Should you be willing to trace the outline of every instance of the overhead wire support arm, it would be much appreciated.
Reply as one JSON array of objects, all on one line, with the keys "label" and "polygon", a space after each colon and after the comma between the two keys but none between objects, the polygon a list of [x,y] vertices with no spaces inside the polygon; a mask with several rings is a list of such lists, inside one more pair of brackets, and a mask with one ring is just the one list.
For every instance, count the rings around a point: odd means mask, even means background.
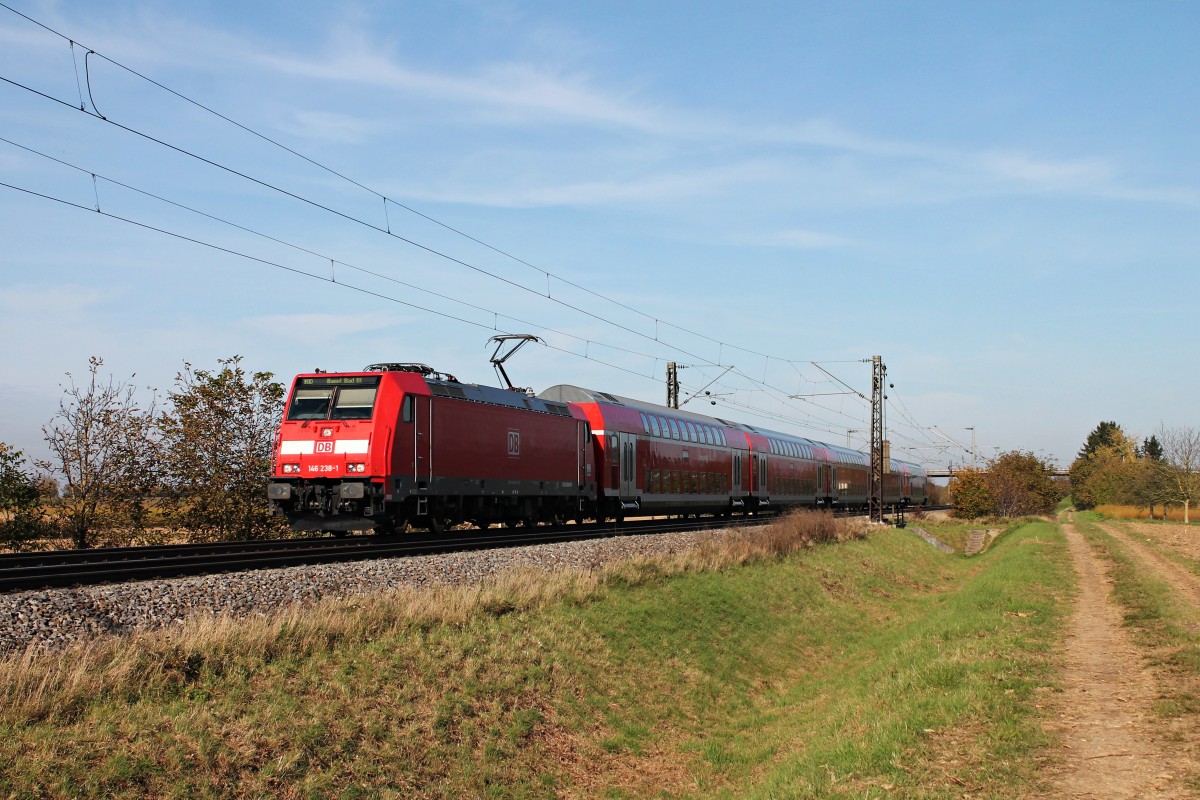
[{"label": "overhead wire support arm", "polygon": [[706,389],[716,383],[727,374],[735,368],[732,366],[727,366],[722,373],[694,392],[685,399],[678,403],[677,407],[684,405],[698,396],[703,392],[707,395]]},{"label": "overhead wire support arm", "polygon": [[865,400],[867,399],[865,395],[839,378],[828,370],[827,370],[818,363],[814,361],[810,361],[809,363],[847,389],[851,393],[857,396],[861,399]]}]

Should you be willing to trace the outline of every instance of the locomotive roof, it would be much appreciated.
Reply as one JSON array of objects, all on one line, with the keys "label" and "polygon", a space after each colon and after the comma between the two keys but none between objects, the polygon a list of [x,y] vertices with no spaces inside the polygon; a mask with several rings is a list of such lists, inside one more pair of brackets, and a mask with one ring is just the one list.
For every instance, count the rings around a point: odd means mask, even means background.
[{"label": "locomotive roof", "polygon": [[548,413],[563,416],[573,416],[568,407],[561,402],[555,402],[553,398],[532,397],[522,392],[475,384],[465,384],[449,380],[442,380],[426,377],[425,381],[433,395],[451,397],[485,403]]},{"label": "locomotive roof", "polygon": [[[660,405],[608,393],[565,384],[561,384],[549,388],[538,394],[539,398],[571,403],[603,403],[625,407],[638,412],[650,413],[700,421],[710,425],[717,424],[733,429],[788,441],[797,442],[825,449],[835,456],[839,454],[861,458],[870,456],[863,452],[790,434]],[[892,458],[891,463],[914,468],[923,474],[924,470],[919,465]]]}]

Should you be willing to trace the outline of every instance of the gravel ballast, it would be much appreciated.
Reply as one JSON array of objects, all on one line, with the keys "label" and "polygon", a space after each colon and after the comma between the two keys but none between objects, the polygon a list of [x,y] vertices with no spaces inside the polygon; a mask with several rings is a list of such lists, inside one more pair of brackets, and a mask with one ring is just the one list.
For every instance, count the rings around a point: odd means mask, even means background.
[{"label": "gravel ballast", "polygon": [[186,619],[200,615],[259,616],[295,603],[310,604],[325,599],[369,595],[403,587],[475,584],[513,569],[561,570],[566,569],[595,570],[610,564],[639,557],[672,555],[728,534],[727,530],[700,531],[618,537],[511,548],[272,569],[78,588],[14,592],[0,596],[0,654],[14,654],[29,649],[56,650],[99,635],[129,633],[181,624]]}]

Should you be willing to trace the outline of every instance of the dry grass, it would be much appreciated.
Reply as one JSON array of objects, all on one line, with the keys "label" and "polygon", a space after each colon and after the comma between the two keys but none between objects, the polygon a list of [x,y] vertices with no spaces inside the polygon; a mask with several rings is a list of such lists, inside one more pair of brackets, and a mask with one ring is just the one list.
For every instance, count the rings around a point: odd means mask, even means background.
[{"label": "dry grass", "polygon": [[607,585],[637,585],[681,573],[714,571],[768,559],[777,559],[820,544],[865,537],[865,526],[811,510],[792,513],[765,528],[735,529],[696,548],[669,557],[633,559],[595,571],[515,569],[478,585],[404,588],[379,595],[288,606],[266,617],[240,618],[226,615],[195,617],[176,629],[141,632],[128,637],[102,636],[56,655],[33,650],[0,661],[0,705],[14,718],[27,720],[68,719],[88,701],[154,689],[170,694],[193,679],[202,669],[219,673],[234,662],[269,662],[283,655],[304,656],[330,649],[340,641],[369,641],[441,625],[459,626],[481,613],[495,616],[541,608],[561,600],[582,603],[603,593]]},{"label": "dry grass", "polygon": [[[285,610],[268,618],[196,620],[171,631],[93,642],[56,655],[29,655],[0,662],[0,796],[263,797],[559,798],[860,796],[957,796],[961,786],[988,786],[987,796],[1028,796],[1029,753],[1041,743],[1023,707],[1026,689],[1045,682],[1044,652],[1056,617],[1053,568],[1062,561],[1006,541],[980,560],[949,559],[903,532],[888,532],[836,548],[814,545],[863,537],[867,528],[817,515],[798,515],[755,530],[730,531],[696,550],[589,571],[511,573],[484,586],[414,590]],[[957,735],[972,734],[929,774],[922,769],[930,730]]]},{"label": "dry grass", "polygon": [[[1153,517],[1147,507],[1138,507],[1127,505],[1106,504],[1097,506],[1094,510],[1104,517],[1115,519],[1134,520],[1164,519],[1162,506],[1156,506]],[[1166,519],[1170,521],[1182,522],[1184,518],[1184,510],[1182,506],[1171,506],[1166,508]],[[1189,518],[1194,521],[1199,517],[1196,507],[1189,510]]]}]

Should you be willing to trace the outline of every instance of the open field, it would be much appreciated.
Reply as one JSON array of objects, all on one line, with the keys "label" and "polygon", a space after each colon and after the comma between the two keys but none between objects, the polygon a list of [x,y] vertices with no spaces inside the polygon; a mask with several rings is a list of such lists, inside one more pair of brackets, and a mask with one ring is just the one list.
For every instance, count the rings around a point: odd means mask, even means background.
[{"label": "open field", "polygon": [[56,657],[31,657],[5,664],[0,722],[0,793],[21,796],[757,797],[1014,796],[1039,791],[1038,765],[1051,741],[1041,726],[1043,700],[1055,690],[1054,652],[1070,597],[1061,537],[1055,526],[1043,522],[1010,531],[979,559],[944,556],[908,532],[894,531],[783,555],[795,541],[784,532],[767,544],[688,554],[673,561],[631,564],[605,573],[524,576],[484,589],[412,593],[241,623],[207,622],[164,635],[103,642]]},{"label": "open field", "polygon": [[[1153,518],[1149,508],[1145,506],[1138,507],[1125,505],[1101,505],[1096,507],[1095,512],[1105,518],[1121,520],[1164,520],[1164,508],[1161,504],[1154,507]],[[1165,508],[1166,520],[1174,522],[1182,522],[1184,518],[1184,509],[1180,506],[1170,506]],[[1190,522],[1195,525],[1198,521],[1196,508],[1191,508],[1189,514]]]}]

